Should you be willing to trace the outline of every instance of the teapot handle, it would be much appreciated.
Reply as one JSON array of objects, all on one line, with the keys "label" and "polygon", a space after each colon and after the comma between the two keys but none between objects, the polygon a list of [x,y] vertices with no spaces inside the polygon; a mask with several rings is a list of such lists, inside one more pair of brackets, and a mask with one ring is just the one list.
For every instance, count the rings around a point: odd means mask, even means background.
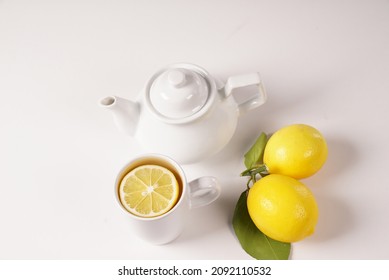
[{"label": "teapot handle", "polygon": [[247,101],[247,99],[238,103],[239,114],[247,113],[246,112],[258,107],[265,103],[267,99],[267,95],[262,82],[258,73],[253,73],[249,74],[242,75],[229,77],[225,86],[225,96],[228,97],[236,92],[242,91],[248,91],[251,95]]}]

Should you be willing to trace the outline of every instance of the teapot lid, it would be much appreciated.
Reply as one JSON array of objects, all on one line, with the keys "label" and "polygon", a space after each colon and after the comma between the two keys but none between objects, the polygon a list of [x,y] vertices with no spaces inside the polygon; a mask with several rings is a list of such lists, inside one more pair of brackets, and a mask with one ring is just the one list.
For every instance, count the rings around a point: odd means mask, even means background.
[{"label": "teapot lid", "polygon": [[148,93],[151,105],[160,115],[166,118],[178,120],[192,116],[201,110],[207,102],[209,95],[209,86],[205,77],[199,72],[183,67],[172,67],[159,73],[152,82]]}]

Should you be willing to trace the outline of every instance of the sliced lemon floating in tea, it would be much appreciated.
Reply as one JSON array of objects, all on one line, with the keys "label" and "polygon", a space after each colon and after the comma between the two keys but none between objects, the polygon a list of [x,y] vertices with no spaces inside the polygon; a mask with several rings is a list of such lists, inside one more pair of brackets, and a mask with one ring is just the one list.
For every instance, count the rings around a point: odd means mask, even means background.
[{"label": "sliced lemon floating in tea", "polygon": [[177,202],[179,195],[179,185],[173,173],[168,169],[164,167],[156,165],[142,165],[130,171],[122,180],[119,189],[119,195],[121,202],[126,209],[131,213],[138,216],[151,218],[161,215],[169,211]]}]

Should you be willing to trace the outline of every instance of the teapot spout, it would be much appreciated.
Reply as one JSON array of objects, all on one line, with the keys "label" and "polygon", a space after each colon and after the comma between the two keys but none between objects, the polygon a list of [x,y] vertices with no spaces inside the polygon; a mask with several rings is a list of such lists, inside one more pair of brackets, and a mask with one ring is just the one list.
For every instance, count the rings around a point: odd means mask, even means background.
[{"label": "teapot spout", "polygon": [[109,110],[113,116],[114,122],[119,130],[124,133],[131,136],[135,134],[139,118],[140,111],[138,103],[120,97],[114,96],[108,96],[103,98],[99,101],[99,105],[103,108]]}]

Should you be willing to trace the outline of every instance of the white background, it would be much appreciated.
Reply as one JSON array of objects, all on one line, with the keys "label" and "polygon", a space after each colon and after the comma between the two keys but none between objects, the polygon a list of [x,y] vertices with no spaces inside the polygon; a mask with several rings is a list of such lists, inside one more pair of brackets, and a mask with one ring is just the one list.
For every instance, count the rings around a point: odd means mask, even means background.
[{"label": "white background", "polygon": [[[293,245],[291,259],[389,259],[389,200],[389,136],[387,121],[389,117],[389,2],[384,0],[334,1],[127,1],[123,0],[89,1],[0,0],[0,259],[252,259],[241,248],[231,228],[231,219],[236,201],[245,187],[245,179],[238,177],[243,168],[243,155],[262,130],[269,133],[291,123],[305,123],[317,127],[328,140],[329,156],[327,163],[319,173],[304,181],[316,195],[320,211],[320,217],[315,235]],[[198,64],[223,81],[232,75],[255,71],[261,72],[270,99],[264,106],[240,118],[236,133],[227,147],[219,154],[199,164],[183,166],[190,180],[207,174],[219,177],[223,190],[220,199],[212,205],[191,212],[185,230],[175,242],[164,246],[151,246],[134,236],[114,198],[113,185],[117,171],[133,156],[144,152],[136,141],[120,134],[114,126],[110,114],[97,106],[98,99],[114,94],[132,99],[139,94],[150,76],[161,67],[176,62],[188,62]]]}]

